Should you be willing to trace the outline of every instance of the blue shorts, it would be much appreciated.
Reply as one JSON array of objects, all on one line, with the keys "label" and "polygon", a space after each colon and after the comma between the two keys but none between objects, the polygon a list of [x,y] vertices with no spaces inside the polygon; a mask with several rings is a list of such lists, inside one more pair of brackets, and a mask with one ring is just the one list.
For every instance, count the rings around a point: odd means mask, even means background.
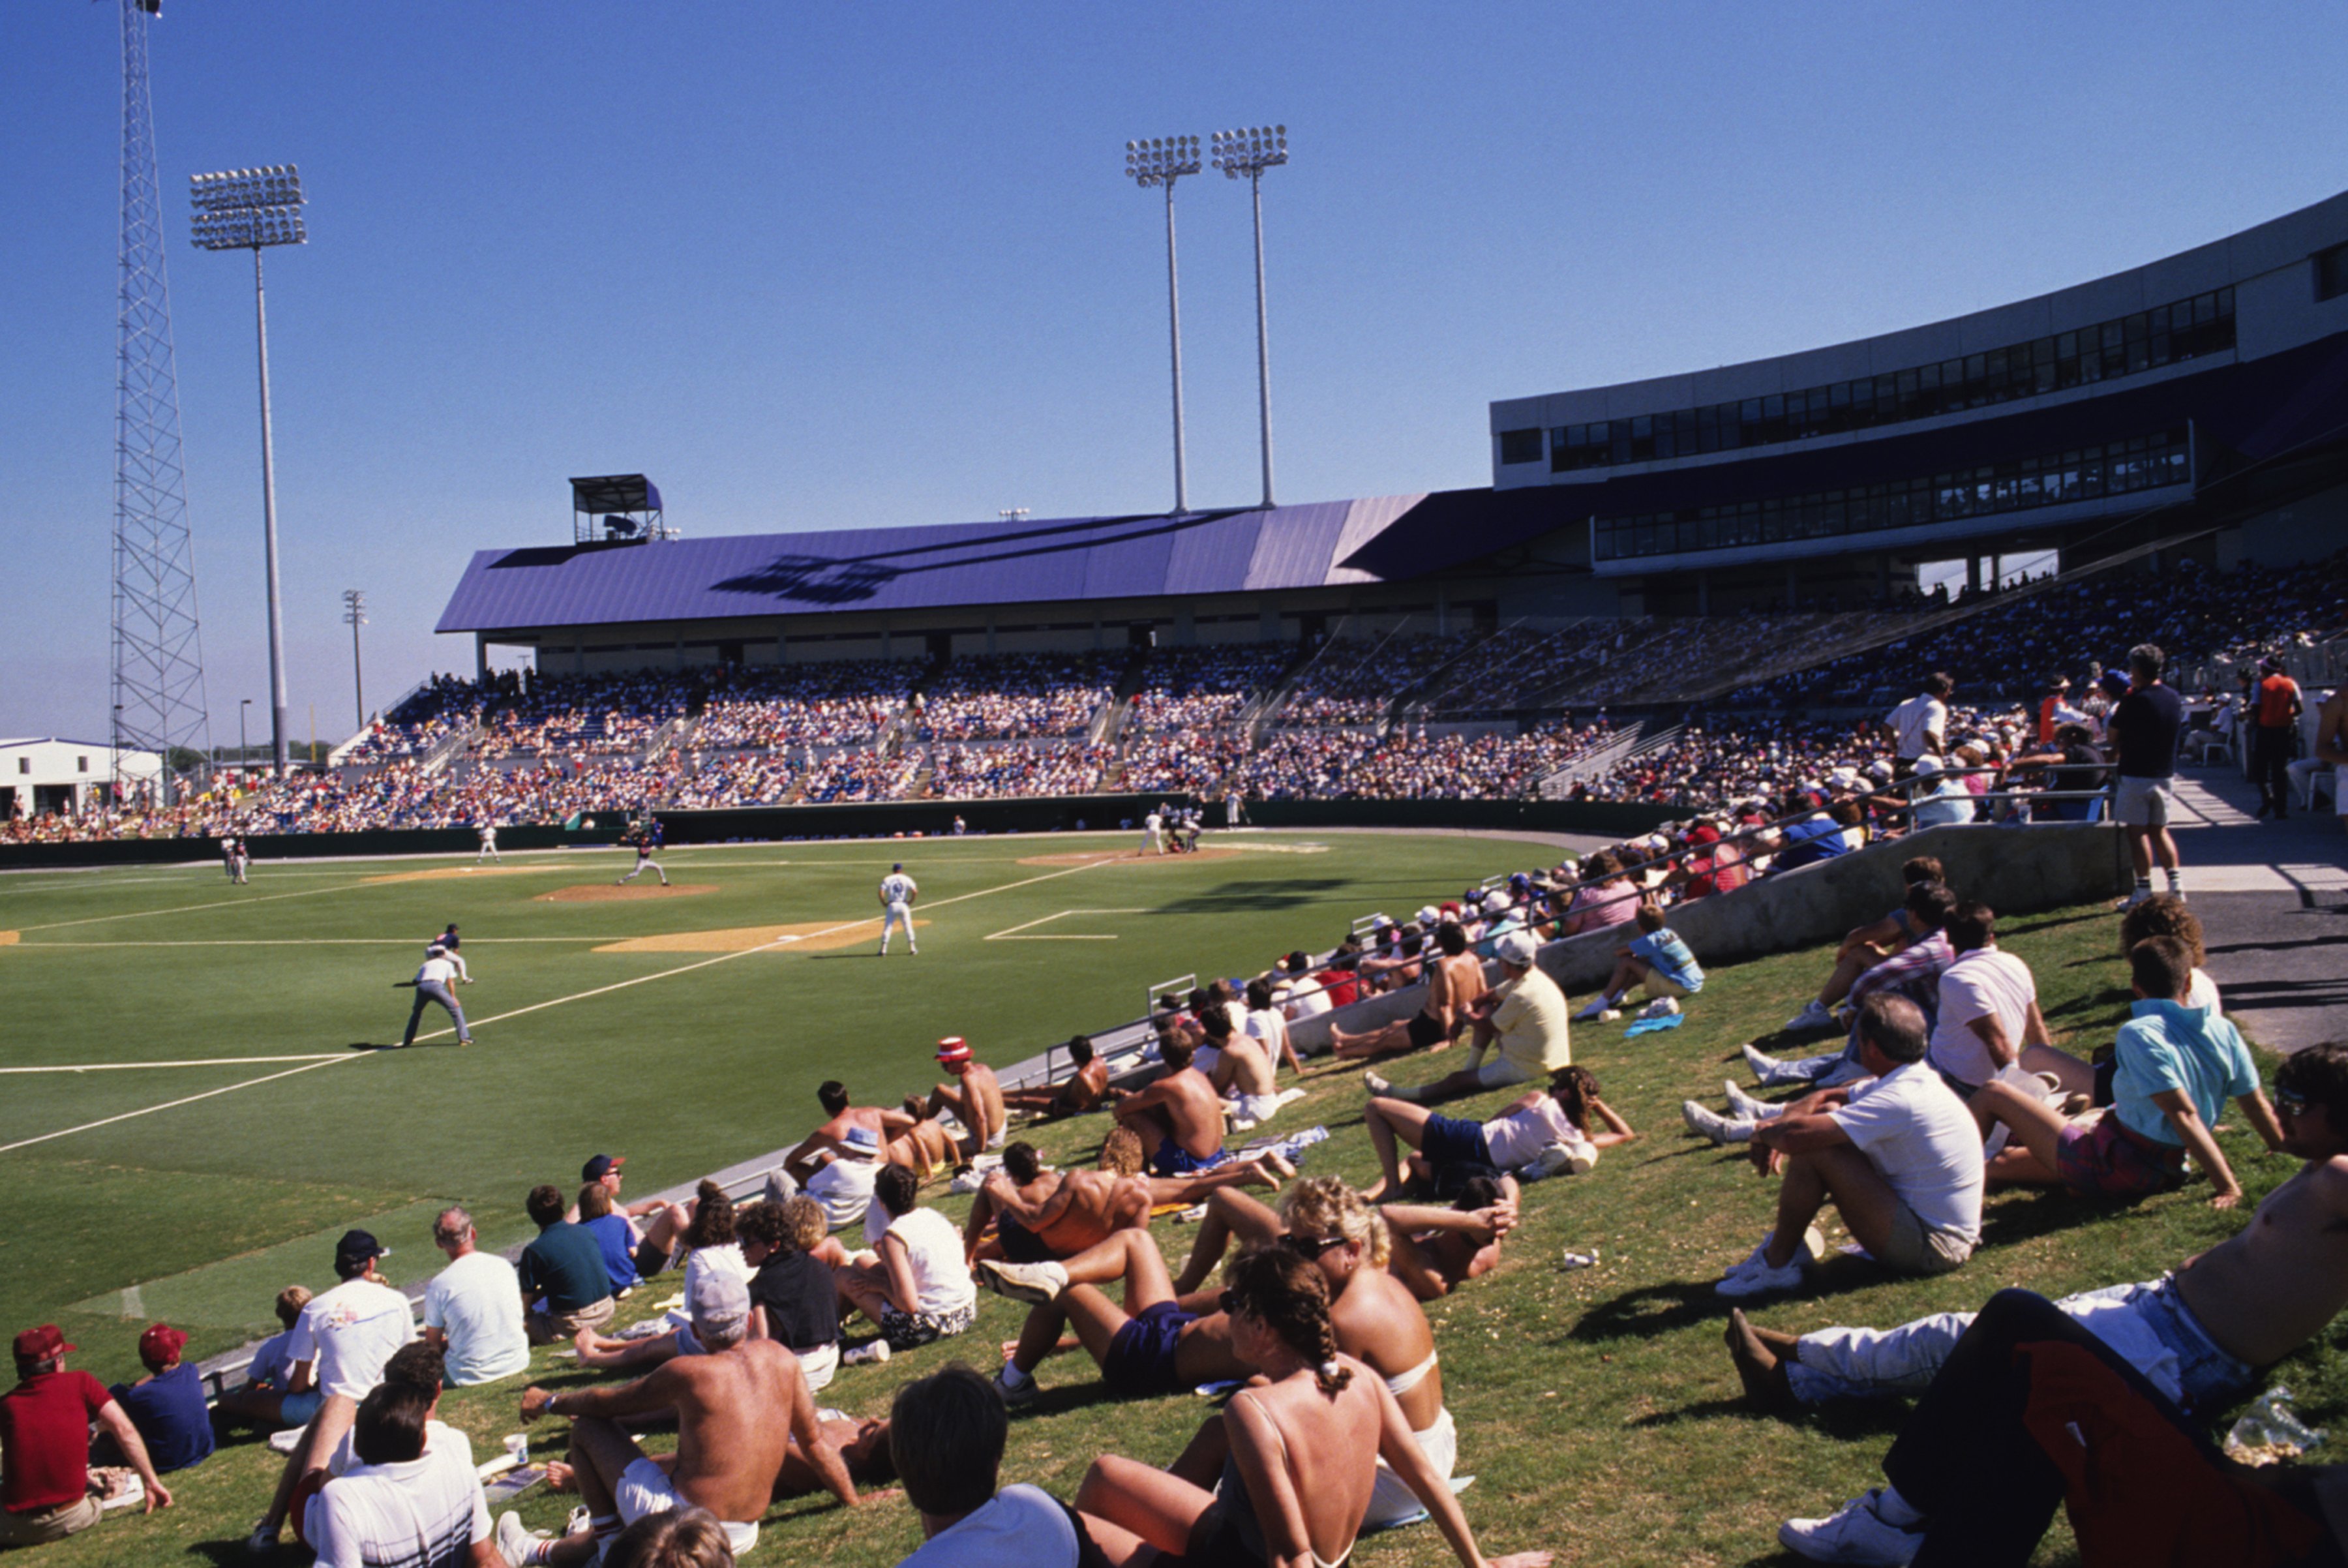
[{"label": "blue shorts", "polygon": [[1177,1302],[1164,1301],[1145,1309],[1116,1331],[1102,1360],[1103,1383],[1112,1394],[1126,1398],[1155,1397],[1180,1392],[1184,1386],[1176,1367],[1178,1344],[1182,1328],[1197,1320],[1199,1315],[1183,1310]]},{"label": "blue shorts", "polygon": [[323,1395],[315,1389],[303,1393],[284,1395],[281,1401],[280,1421],[287,1427],[304,1427],[314,1418],[322,1403]]},{"label": "blue shorts", "polygon": [[1491,1155],[1480,1122],[1436,1114],[1429,1117],[1424,1127],[1420,1152],[1430,1167],[1466,1164],[1494,1166]]},{"label": "blue shorts", "polygon": [[1227,1161],[1230,1157],[1227,1151],[1220,1146],[1211,1155],[1201,1157],[1193,1155],[1172,1138],[1164,1139],[1149,1159],[1149,1167],[1155,1175],[1169,1178],[1212,1170]]}]

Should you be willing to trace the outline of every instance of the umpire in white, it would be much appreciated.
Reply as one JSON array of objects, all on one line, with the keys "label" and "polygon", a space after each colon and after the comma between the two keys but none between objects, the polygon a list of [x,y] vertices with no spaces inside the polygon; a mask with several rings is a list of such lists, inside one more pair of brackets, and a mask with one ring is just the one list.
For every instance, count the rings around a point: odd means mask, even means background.
[{"label": "umpire in white", "polygon": [[469,1046],[472,1042],[463,1010],[450,987],[459,975],[458,965],[450,959],[446,949],[436,942],[427,949],[425,960],[412,981],[398,984],[413,986],[416,993],[406,1033],[400,1044],[402,1048],[412,1046],[427,1001],[438,1004],[449,1013],[455,1023],[460,1046]]}]

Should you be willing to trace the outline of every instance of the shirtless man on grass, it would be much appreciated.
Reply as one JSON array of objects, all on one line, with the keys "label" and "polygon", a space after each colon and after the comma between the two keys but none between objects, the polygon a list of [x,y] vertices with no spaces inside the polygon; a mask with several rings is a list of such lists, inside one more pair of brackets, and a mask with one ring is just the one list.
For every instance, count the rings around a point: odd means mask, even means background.
[{"label": "shirtless man on grass", "polygon": [[1027,1110],[1045,1116],[1076,1115],[1096,1109],[1107,1091],[1109,1077],[1107,1064],[1098,1059],[1089,1037],[1077,1034],[1066,1045],[1074,1070],[1068,1078],[1036,1088],[1001,1091],[1005,1109]]},{"label": "shirtless man on grass", "polygon": [[[1074,1255],[1125,1229],[1146,1228],[1157,1206],[1200,1202],[1218,1190],[1256,1184],[1277,1191],[1281,1181],[1295,1175],[1295,1166],[1273,1151],[1246,1162],[1231,1161],[1210,1172],[1181,1178],[1143,1176],[1140,1138],[1128,1128],[1118,1127],[1106,1138],[1095,1170],[1048,1172],[1040,1169],[1033,1146],[1017,1142],[1005,1149],[1004,1169],[991,1175],[974,1200],[965,1232],[965,1255],[974,1264],[983,1256],[1031,1263]],[[997,1235],[991,1243],[982,1240],[988,1220],[995,1221]]]},{"label": "shirtless man on grass", "polygon": [[1364,1059],[1450,1044],[1460,1025],[1469,1016],[1468,1009],[1488,990],[1480,961],[1472,954],[1464,927],[1457,921],[1445,920],[1437,928],[1436,944],[1440,955],[1429,973],[1420,1012],[1372,1031],[1353,1035],[1331,1026],[1333,1053],[1340,1059]]},{"label": "shirtless man on grass", "polygon": [[[795,1357],[778,1341],[746,1338],[751,1299],[741,1279],[714,1271],[697,1282],[688,1305],[696,1336],[708,1354],[670,1360],[643,1378],[621,1385],[551,1392],[534,1386],[524,1390],[519,1412],[525,1424],[549,1413],[571,1418],[568,1461],[590,1516],[589,1532],[556,1539],[533,1539],[512,1513],[499,1521],[498,1545],[510,1563],[577,1568],[593,1563],[624,1527],[649,1514],[684,1507],[705,1508],[720,1522],[737,1556],[754,1545],[794,1437],[803,1457],[844,1506],[856,1506],[859,1495],[834,1444],[826,1437]],[[678,1420],[678,1445],[673,1456],[647,1457],[619,1423],[626,1417],[673,1409]]]},{"label": "shirtless man on grass", "polygon": [[1138,1090],[1111,1089],[1113,1114],[1118,1125],[1131,1129],[1139,1137],[1149,1170],[1156,1175],[1173,1178],[1210,1169],[1225,1162],[1223,1105],[1211,1081],[1192,1066],[1193,1048],[1186,1037],[1169,1033],[1159,1043],[1160,1058],[1167,1070],[1164,1077]]},{"label": "shirtless man on grass", "polygon": [[956,1141],[963,1161],[973,1160],[983,1150],[1000,1148],[1008,1124],[1003,1090],[993,1068],[976,1059],[964,1038],[948,1036],[939,1042],[935,1058],[958,1082],[936,1086],[927,1099],[907,1096],[901,1112],[884,1112],[890,1138],[901,1137],[911,1126],[950,1111],[964,1130]]},{"label": "shirtless man on grass", "polygon": [[[2301,1170],[2266,1196],[2243,1231],[2160,1279],[2072,1295],[2054,1305],[2112,1347],[2167,1397],[2187,1409],[2219,1409],[2262,1381],[2263,1371],[2315,1337],[2348,1305],[2348,1043],[2332,1042],[2305,1048],[2282,1061],[2272,1099],[2284,1133],[2282,1150],[2305,1161]],[[1971,1322],[1973,1314],[1940,1314],[1886,1331],[1837,1327],[1798,1336],[1756,1328],[1733,1311],[1726,1340],[1749,1400],[1771,1411],[1839,1398],[1879,1398],[1923,1390]]]},{"label": "shirtless man on grass", "polygon": [[1203,1020],[1209,1044],[1219,1051],[1210,1079],[1219,1095],[1226,1100],[1232,1120],[1258,1124],[1272,1118],[1282,1106],[1273,1061],[1264,1043],[1235,1028],[1227,1013],[1218,1010],[1208,1013]]}]

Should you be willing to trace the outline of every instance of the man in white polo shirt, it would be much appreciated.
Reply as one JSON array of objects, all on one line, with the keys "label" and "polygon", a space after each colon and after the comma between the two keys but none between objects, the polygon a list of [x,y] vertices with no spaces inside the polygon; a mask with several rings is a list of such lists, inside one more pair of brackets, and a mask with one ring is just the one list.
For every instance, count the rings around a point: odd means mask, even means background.
[{"label": "man in white polo shirt", "polygon": [[1896,757],[1908,764],[1925,755],[1944,754],[1949,711],[1946,700],[1953,692],[1953,681],[1946,673],[1934,672],[1926,678],[1921,693],[1893,708],[1882,722],[1894,742]]},{"label": "man in white polo shirt", "polygon": [[2053,1048],[2027,963],[1996,945],[1993,910],[1977,902],[1959,905],[1944,929],[1956,959],[1939,979],[1937,1013],[1927,1061],[1959,1093],[1967,1097],[2017,1062],[2027,1072],[2053,1072],[2066,1092],[2092,1090],[2094,1075],[2088,1064]]}]

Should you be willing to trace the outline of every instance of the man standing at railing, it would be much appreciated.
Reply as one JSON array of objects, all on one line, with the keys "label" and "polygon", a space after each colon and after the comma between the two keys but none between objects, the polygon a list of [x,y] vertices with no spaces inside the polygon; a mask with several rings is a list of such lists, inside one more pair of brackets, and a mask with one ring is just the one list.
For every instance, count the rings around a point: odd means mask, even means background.
[{"label": "man standing at railing", "polygon": [[2127,829],[2135,871],[2135,891],[2117,906],[2127,910],[2152,896],[2151,872],[2156,859],[2166,874],[2168,892],[2182,899],[2177,847],[2168,827],[2178,748],[2186,716],[2183,700],[2160,680],[2167,657],[2161,647],[2147,643],[2129,650],[2129,689],[2114,704],[2106,726],[2107,744],[2118,767],[2114,803],[2116,819]]},{"label": "man standing at railing", "polygon": [[2281,658],[2270,655],[2260,661],[2261,678],[2258,685],[2252,746],[2252,776],[2261,790],[2258,817],[2288,818],[2290,802],[2289,770],[2299,718],[2303,711],[2303,696],[2296,682],[2284,673]]}]

